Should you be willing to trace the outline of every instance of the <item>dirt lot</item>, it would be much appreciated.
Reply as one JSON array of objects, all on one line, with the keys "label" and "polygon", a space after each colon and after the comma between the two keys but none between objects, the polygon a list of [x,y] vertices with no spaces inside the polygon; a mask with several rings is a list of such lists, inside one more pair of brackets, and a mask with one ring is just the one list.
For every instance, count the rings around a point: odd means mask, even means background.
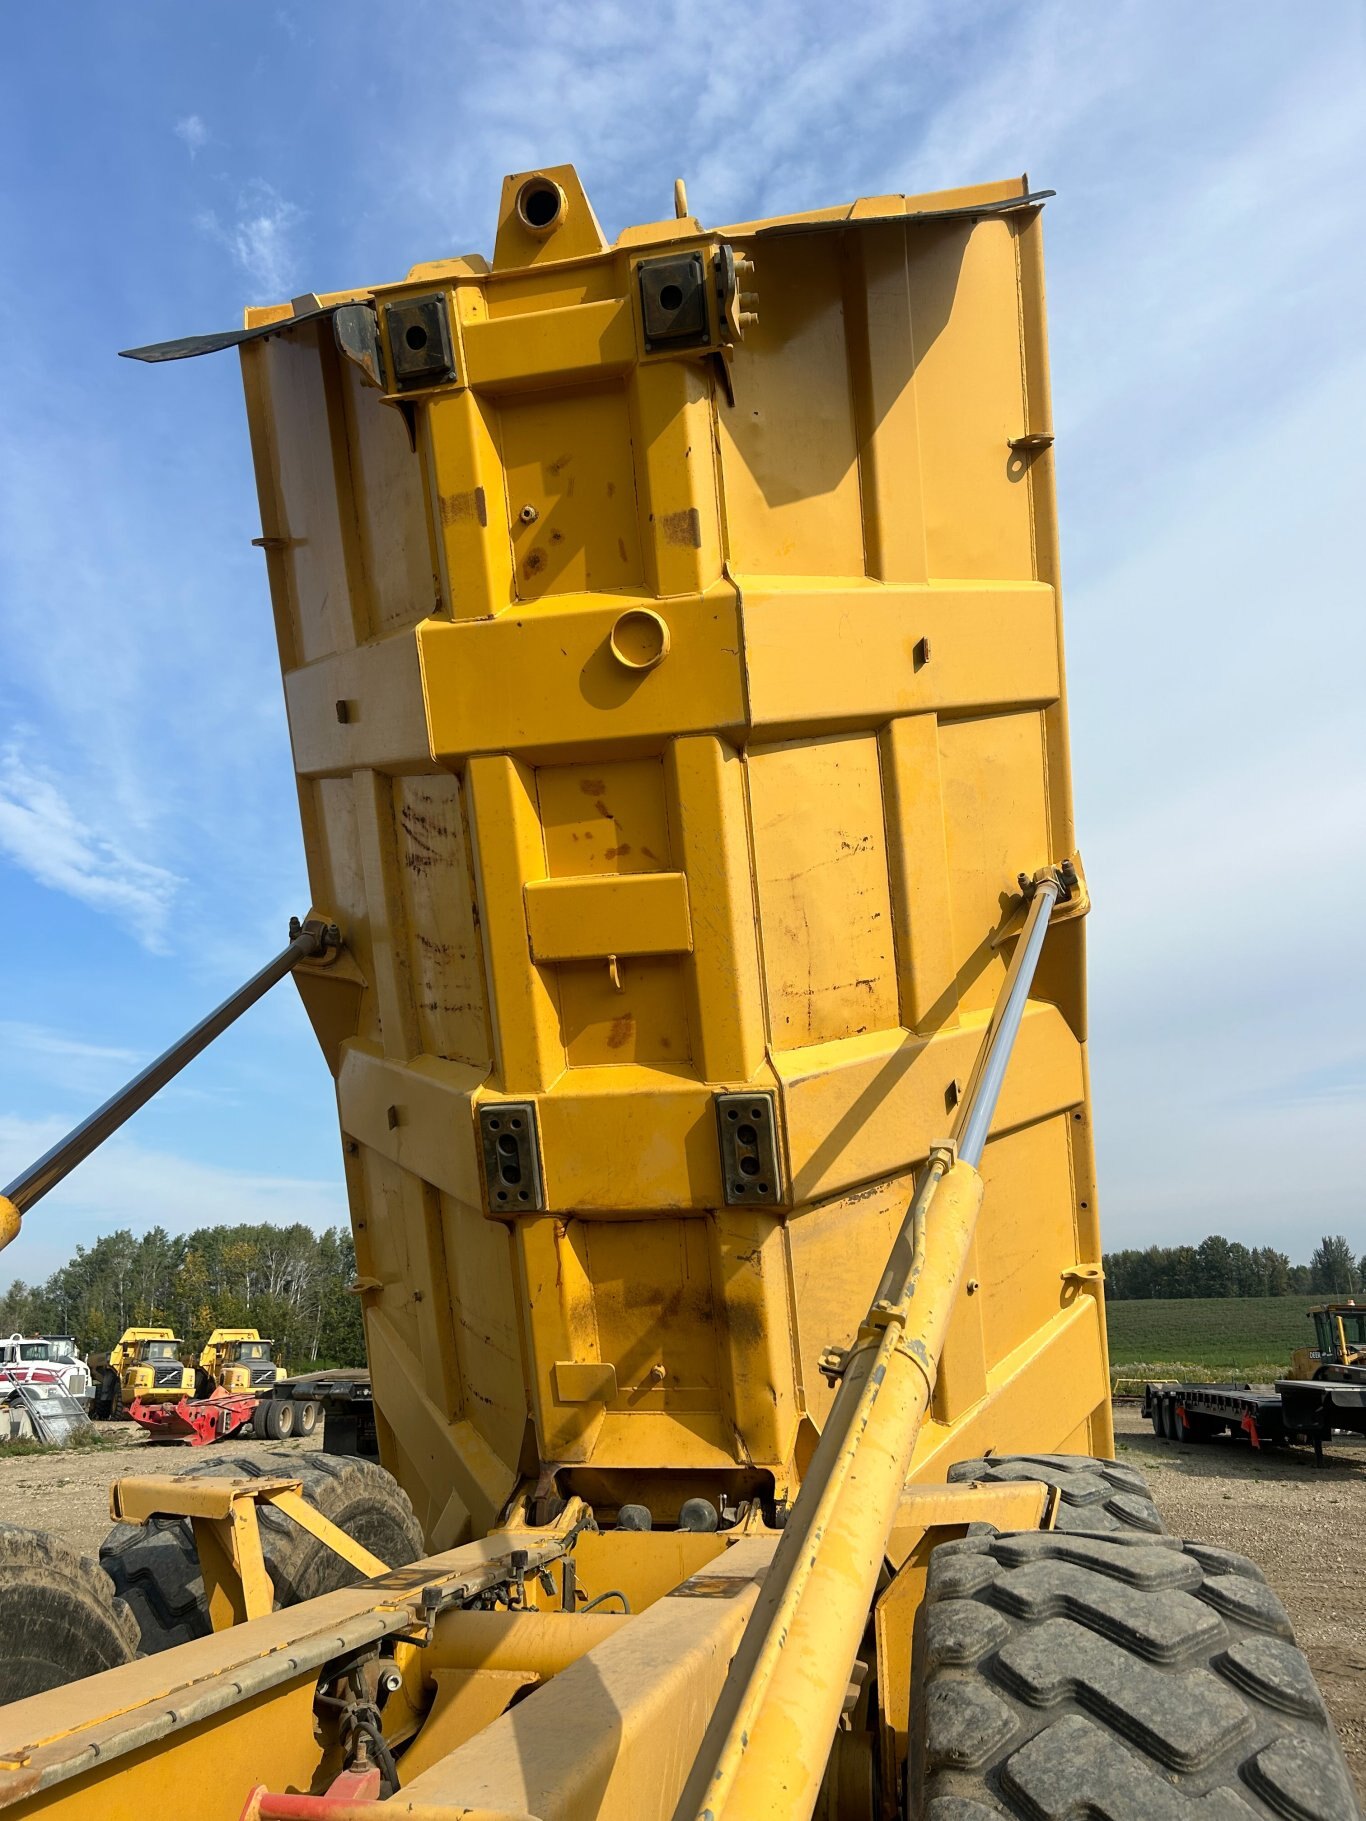
[{"label": "dirt lot", "polygon": [[[1282,1597],[1334,1717],[1359,1789],[1366,1800],[1366,1462],[1366,1443],[1342,1437],[1326,1451],[1327,1467],[1317,1471],[1308,1449],[1255,1454],[1242,1443],[1225,1442],[1185,1448],[1156,1440],[1135,1407],[1115,1411],[1119,1456],[1148,1475],[1160,1510],[1172,1531],[1237,1550],[1257,1561]],[[190,1450],[151,1447],[140,1441],[134,1424],[110,1425],[121,1446],[0,1460],[0,1519],[57,1532],[93,1556],[109,1525],[107,1484],[119,1474],[173,1471],[192,1457]],[[233,1442],[231,1452],[295,1455],[318,1447],[318,1436],[302,1443]]]},{"label": "dirt lot", "polygon": [[1366,1802],[1366,1499],[1366,1440],[1339,1436],[1325,1451],[1325,1468],[1317,1470],[1307,1447],[1254,1453],[1245,1443],[1227,1440],[1185,1447],[1158,1440],[1134,1406],[1116,1408],[1115,1419],[1118,1457],[1145,1473],[1170,1531],[1235,1550],[1256,1561],[1283,1600],[1335,1722],[1361,1797]]},{"label": "dirt lot", "polygon": [[[108,1487],[112,1480],[123,1475],[169,1473],[202,1456],[202,1451],[175,1446],[151,1445],[142,1440],[143,1432],[132,1422],[115,1422],[98,1426],[100,1437],[115,1438],[120,1445],[0,1458],[0,1519],[57,1534],[93,1557],[110,1527]],[[268,1442],[251,1439],[216,1445],[221,1453],[247,1455],[266,1453],[286,1458],[321,1446],[321,1427],[306,1441]]]}]

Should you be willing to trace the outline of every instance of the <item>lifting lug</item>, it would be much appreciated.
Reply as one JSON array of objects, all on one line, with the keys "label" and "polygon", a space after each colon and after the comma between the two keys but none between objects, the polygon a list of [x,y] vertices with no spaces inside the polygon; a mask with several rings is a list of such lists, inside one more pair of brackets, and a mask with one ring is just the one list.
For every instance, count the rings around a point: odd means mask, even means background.
[{"label": "lifting lug", "polygon": [[1069,902],[1079,888],[1079,879],[1073,859],[1064,859],[1059,866],[1041,868],[1032,877],[1022,872],[1018,876],[1019,889],[1026,903],[1031,902],[1041,885],[1048,880],[1057,886],[1057,899],[1060,904]]}]

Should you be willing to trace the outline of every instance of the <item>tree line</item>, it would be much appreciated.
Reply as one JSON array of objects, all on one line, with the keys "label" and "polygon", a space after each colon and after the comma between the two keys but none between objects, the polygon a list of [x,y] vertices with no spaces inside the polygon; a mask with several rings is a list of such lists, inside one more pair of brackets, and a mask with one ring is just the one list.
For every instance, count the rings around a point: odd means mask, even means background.
[{"label": "tree line", "polygon": [[301,1223],[284,1228],[262,1223],[206,1228],[176,1236],[157,1226],[139,1237],[124,1228],[77,1249],[73,1258],[40,1285],[14,1281],[0,1297],[0,1333],[72,1333],[86,1352],[108,1351],[128,1326],[167,1326],[197,1352],[214,1326],[253,1327],[276,1344],[277,1358],[294,1370],[313,1365],[364,1366],[366,1362],[359,1298],[345,1289],[357,1272],[351,1231],[340,1228],[317,1233]]},{"label": "tree line", "polygon": [[[354,1242],[346,1227],[316,1233],[302,1223],[283,1228],[263,1223],[199,1229],[179,1236],[157,1226],[138,1238],[124,1228],[82,1247],[41,1285],[14,1281],[0,1297],[0,1333],[73,1333],[86,1351],[108,1351],[128,1325],[167,1326],[197,1351],[215,1326],[250,1326],[276,1343],[277,1355],[294,1370],[313,1365],[362,1366],[366,1363],[359,1299],[345,1289],[356,1273]],[[1106,1293],[1111,1299],[1261,1297],[1311,1293],[1328,1298],[1354,1296],[1366,1285],[1366,1255],[1358,1256],[1345,1236],[1324,1236],[1306,1266],[1271,1247],[1253,1247],[1212,1234],[1197,1245],[1128,1249],[1104,1254]]]},{"label": "tree line", "polygon": [[1213,1234],[1197,1245],[1122,1250],[1104,1255],[1106,1294],[1110,1299],[1259,1297],[1314,1294],[1327,1298],[1355,1296],[1366,1281],[1366,1255],[1357,1256],[1345,1235],[1324,1236],[1307,1264],[1291,1264],[1288,1255],[1273,1248],[1249,1247]]}]

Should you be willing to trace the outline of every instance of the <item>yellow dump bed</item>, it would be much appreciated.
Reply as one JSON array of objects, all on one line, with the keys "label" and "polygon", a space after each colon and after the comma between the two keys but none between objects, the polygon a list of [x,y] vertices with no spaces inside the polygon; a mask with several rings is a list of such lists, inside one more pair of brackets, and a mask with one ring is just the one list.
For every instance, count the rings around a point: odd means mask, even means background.
[{"label": "yellow dump bed", "polygon": [[[1250,1562],[1166,1535],[1141,1476],[1112,1454],[1085,1054],[1082,921],[1089,904],[1071,828],[1036,197],[1014,183],[708,231],[685,213],[605,242],[572,169],[508,179],[494,255],[417,268],[404,283],[253,313],[244,332],[139,351],[152,360],[241,344],[314,904],[289,946],[155,1066],[159,1079],[292,969],[335,1073],[381,1453],[394,1473],[342,1449],[115,1486],[101,1568],[0,1525],[0,1575],[22,1564],[25,1585],[0,1601],[1,1700],[0,1807],[16,1818],[148,1815],[188,1789],[209,1821],[409,1814],[430,1821],[886,1821],[887,1816],[1359,1812],[1311,1674],[1272,1591]],[[136,1103],[148,1071],[6,1189],[13,1220]]]},{"label": "yellow dump bed", "polygon": [[[1073,856],[1038,204],[1020,181],[709,231],[688,216],[633,229],[608,246],[570,166],[507,180],[494,256],[419,266],[403,283],[251,313],[242,357],[315,914],[341,925],[346,951],[299,976],[336,1085],[382,1454],[412,1497],[434,1548],[486,1531],[519,1485],[546,1511],[576,1491],[605,1513],[639,1500],[666,1524],[691,1494],[778,1511],[793,1496],[831,1396],[817,1361],[853,1337],[904,1211],[916,1165],[949,1129],[1019,930],[1018,875]],[[1083,893],[1058,913],[985,1155],[982,1224],[914,1465],[921,1476],[993,1447],[1111,1450],[1085,1045]]]}]

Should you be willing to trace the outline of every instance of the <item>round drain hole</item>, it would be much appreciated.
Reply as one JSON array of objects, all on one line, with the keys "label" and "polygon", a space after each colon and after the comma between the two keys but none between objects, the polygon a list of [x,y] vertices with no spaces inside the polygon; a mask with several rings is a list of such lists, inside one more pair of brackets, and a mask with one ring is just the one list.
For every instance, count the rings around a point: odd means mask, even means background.
[{"label": "round drain hole", "polygon": [[641,671],[652,669],[668,655],[671,642],[669,627],[660,615],[647,608],[632,608],[621,614],[613,626],[609,640],[612,655],[627,669]]}]

